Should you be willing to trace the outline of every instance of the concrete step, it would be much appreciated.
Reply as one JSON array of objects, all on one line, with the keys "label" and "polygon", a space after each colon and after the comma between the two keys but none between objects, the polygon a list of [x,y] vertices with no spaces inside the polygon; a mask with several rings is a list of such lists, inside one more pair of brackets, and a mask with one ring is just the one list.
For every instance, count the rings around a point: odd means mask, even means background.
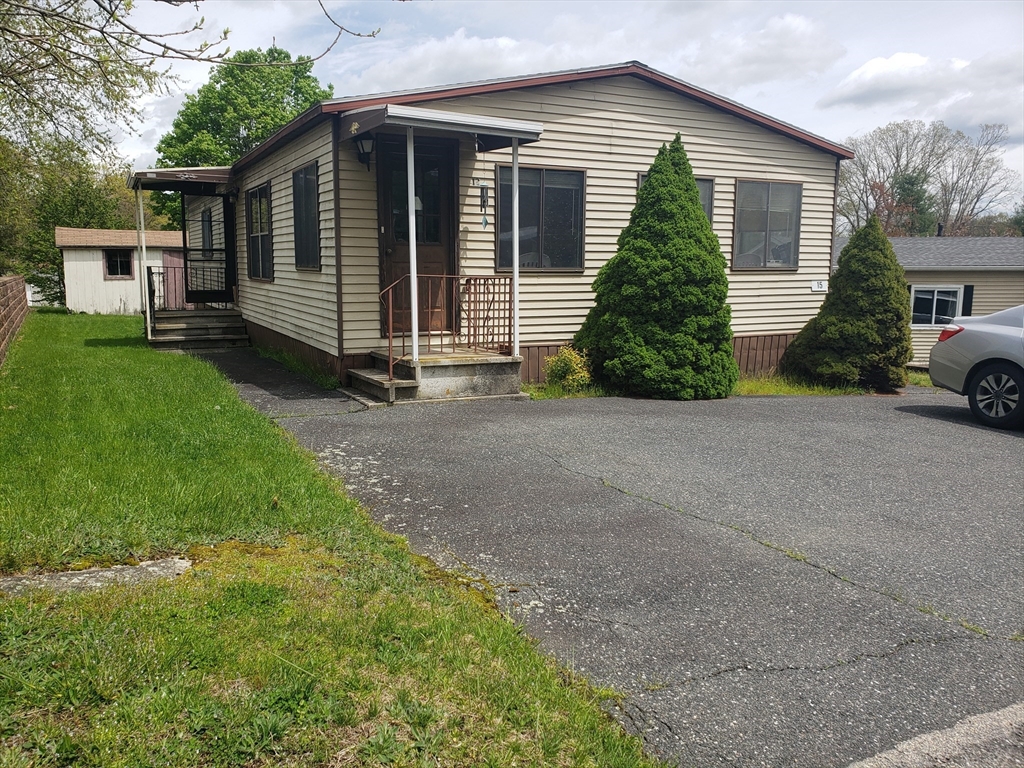
[{"label": "concrete step", "polygon": [[415,398],[418,385],[416,381],[402,378],[388,379],[387,371],[383,371],[376,369],[350,369],[348,373],[353,387],[387,403],[393,403],[399,400]]}]

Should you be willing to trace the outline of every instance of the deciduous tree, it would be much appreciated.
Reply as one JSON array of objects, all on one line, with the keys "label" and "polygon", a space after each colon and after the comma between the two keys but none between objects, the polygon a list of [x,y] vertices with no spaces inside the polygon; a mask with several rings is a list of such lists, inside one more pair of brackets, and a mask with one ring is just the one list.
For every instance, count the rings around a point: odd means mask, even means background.
[{"label": "deciduous tree", "polygon": [[[138,119],[138,96],[162,89],[173,79],[166,68],[167,63],[178,59],[221,64],[228,59],[227,28],[214,39],[192,45],[182,42],[192,33],[203,31],[204,18],[169,29],[145,30],[132,21],[133,0],[0,0],[0,134],[22,143],[41,134],[70,140],[94,149],[110,142],[105,123],[130,128]],[[335,22],[319,0],[323,16],[335,33],[332,43],[312,60],[318,59],[332,49],[343,35],[374,36],[378,32],[356,33]],[[235,62],[234,66],[291,67],[291,62],[255,63]],[[162,0],[171,5],[199,6],[198,2]]]},{"label": "deciduous tree", "polygon": [[942,223],[946,235],[966,234],[975,218],[991,213],[1019,186],[1019,176],[1004,166],[1001,153],[1007,134],[1006,125],[982,125],[975,139],[940,122],[904,121],[891,123],[862,136],[848,139],[847,144],[855,151],[855,157],[841,165],[837,217],[840,230],[851,231],[863,227],[872,215],[878,216],[883,230],[890,236],[934,233],[934,224]]}]

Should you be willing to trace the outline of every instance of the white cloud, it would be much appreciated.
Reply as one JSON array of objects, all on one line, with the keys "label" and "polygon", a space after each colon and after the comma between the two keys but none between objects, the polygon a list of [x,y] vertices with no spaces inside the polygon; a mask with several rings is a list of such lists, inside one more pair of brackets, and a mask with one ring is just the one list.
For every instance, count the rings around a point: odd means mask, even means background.
[{"label": "white cloud", "polygon": [[885,58],[877,57],[868,61],[849,74],[829,93],[817,103],[822,107],[851,107],[859,109],[885,107],[906,118],[940,119],[953,127],[969,131],[984,123],[1005,123],[1009,125],[1011,143],[1024,142],[1024,52],[1016,52],[985,55],[970,61],[956,58],[933,58],[914,53],[897,53]]}]

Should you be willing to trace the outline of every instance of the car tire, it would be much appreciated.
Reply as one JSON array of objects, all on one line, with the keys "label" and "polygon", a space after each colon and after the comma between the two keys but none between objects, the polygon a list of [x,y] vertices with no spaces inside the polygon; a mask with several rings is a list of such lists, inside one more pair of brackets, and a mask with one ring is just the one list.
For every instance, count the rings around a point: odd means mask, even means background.
[{"label": "car tire", "polygon": [[970,408],[976,419],[987,426],[1003,429],[1024,427],[1024,372],[1019,368],[1009,363],[997,362],[985,366],[976,373],[971,381],[967,392]]}]

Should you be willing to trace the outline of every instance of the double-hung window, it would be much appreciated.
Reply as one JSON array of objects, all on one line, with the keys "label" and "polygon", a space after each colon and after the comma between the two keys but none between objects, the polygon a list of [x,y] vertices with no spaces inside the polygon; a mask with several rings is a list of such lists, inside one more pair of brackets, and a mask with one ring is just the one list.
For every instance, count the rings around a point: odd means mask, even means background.
[{"label": "double-hung window", "polygon": [[[709,221],[713,221],[714,180],[711,178],[695,178],[698,189],[700,203],[701,207]],[[648,172],[641,172],[638,177],[638,190],[646,181],[648,176]]]},{"label": "double-hung window", "polygon": [[[584,199],[585,177],[582,171],[527,168],[519,168],[519,212],[520,268],[526,269],[579,270],[583,268],[584,219]],[[512,269],[512,168],[498,167],[498,247],[497,268]]]},{"label": "double-hung window", "polygon": [[318,196],[317,163],[315,162],[293,172],[293,210],[295,261],[295,266],[300,269],[320,269],[320,258],[319,205]]},{"label": "double-hung window", "polygon": [[273,280],[273,260],[271,227],[270,182],[247,191],[247,235],[249,275],[252,279]]},{"label": "double-hung window", "polygon": [[912,315],[911,324],[915,326],[943,326],[950,323],[955,316],[964,314],[961,310],[961,304],[964,291],[962,286],[912,286]]},{"label": "double-hung window", "polygon": [[798,266],[798,252],[802,188],[800,184],[775,182],[737,181],[735,229],[732,265],[733,269],[750,268],[770,268],[793,269]]}]

